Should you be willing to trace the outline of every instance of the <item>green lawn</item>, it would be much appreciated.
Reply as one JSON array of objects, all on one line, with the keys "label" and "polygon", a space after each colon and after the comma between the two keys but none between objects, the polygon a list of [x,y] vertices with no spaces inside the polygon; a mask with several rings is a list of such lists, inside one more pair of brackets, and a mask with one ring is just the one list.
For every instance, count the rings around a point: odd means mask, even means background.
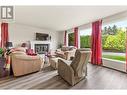
[{"label": "green lawn", "polygon": [[109,55],[103,55],[103,58],[107,58],[117,60],[121,61],[125,61],[126,60],[125,56],[121,56]]}]

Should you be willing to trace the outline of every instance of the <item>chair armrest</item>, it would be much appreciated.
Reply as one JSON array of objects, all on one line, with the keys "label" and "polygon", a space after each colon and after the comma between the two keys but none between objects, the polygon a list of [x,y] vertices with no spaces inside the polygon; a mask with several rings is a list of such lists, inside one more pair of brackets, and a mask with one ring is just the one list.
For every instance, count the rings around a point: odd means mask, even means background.
[{"label": "chair armrest", "polygon": [[61,73],[63,77],[69,77],[67,78],[71,77],[70,78],[74,77],[74,71],[70,65],[71,62],[62,60],[60,59],[58,59],[58,72],[61,76]]},{"label": "chair armrest", "polygon": [[74,57],[75,53],[74,51],[65,51],[64,54],[66,58],[66,60],[70,60],[70,57]]},{"label": "chair armrest", "polygon": [[56,49],[56,52],[60,52],[62,50],[60,49]]},{"label": "chair armrest", "polygon": [[70,50],[63,52],[65,53],[72,53],[74,51],[72,50],[68,51]]},{"label": "chair armrest", "polygon": [[59,52],[56,52],[56,56],[62,58],[66,59],[65,58],[65,56],[63,51]]}]

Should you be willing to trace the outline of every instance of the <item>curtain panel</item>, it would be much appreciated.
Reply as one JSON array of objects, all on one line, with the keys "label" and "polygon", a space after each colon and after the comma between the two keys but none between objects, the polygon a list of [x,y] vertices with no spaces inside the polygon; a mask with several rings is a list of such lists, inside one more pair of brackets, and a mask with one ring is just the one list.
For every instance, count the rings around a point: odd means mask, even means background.
[{"label": "curtain panel", "polygon": [[78,27],[75,27],[74,30],[74,46],[78,48]]},{"label": "curtain panel", "polygon": [[92,42],[91,50],[92,52],[91,58],[91,62],[92,64],[101,65],[102,63],[102,48],[101,39],[102,25],[102,20],[99,20],[92,23],[92,40],[91,38]]},{"label": "curtain panel", "polygon": [[8,42],[9,37],[8,36],[8,23],[1,23],[1,44],[0,44],[3,49],[5,47],[7,42]]},{"label": "curtain panel", "polygon": [[65,31],[64,34],[64,45],[65,47],[67,43],[66,38],[67,40],[67,31]]}]

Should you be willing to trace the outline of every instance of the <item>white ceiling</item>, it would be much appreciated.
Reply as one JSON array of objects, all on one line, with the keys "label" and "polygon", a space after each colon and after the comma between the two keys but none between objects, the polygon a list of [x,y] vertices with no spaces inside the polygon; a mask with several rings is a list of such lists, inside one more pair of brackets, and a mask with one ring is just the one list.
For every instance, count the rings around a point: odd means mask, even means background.
[{"label": "white ceiling", "polygon": [[73,27],[88,23],[92,21],[94,21],[98,19],[106,17],[120,12],[127,10],[127,6],[16,6],[15,9],[15,22],[18,23],[29,25],[42,28],[51,29],[56,31],[60,31],[72,28]]}]

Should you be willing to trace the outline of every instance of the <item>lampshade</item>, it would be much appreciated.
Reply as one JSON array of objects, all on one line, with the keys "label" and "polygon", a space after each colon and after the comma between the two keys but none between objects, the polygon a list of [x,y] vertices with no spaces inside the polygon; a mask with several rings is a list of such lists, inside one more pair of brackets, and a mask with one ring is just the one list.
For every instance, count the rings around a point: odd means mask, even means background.
[{"label": "lampshade", "polygon": [[7,49],[9,47],[13,47],[12,42],[7,42],[6,45]]}]

